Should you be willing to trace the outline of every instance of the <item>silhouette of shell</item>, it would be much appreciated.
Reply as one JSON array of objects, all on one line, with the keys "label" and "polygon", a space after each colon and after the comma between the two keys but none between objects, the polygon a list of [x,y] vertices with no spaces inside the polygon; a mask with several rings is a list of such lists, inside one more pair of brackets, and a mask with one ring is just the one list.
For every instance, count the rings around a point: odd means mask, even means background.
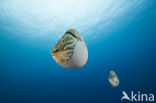
[{"label": "silhouette of shell", "polygon": [[69,29],[71,30],[68,30],[56,44],[55,47],[49,52],[51,53],[53,57],[56,62],[64,67],[69,68],[73,68],[71,69],[78,68],[79,68],[86,64],[88,57],[88,50],[86,45],[84,41],[77,31],[73,29]]},{"label": "silhouette of shell", "polygon": [[119,84],[119,80],[115,72],[114,71],[110,71],[110,74],[108,79],[110,83],[113,87],[117,87]]}]

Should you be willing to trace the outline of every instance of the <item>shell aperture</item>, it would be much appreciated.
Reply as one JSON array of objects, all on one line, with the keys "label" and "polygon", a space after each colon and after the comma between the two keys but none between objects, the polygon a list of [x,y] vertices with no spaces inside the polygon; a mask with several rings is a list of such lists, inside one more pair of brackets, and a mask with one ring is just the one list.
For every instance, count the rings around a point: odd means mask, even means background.
[{"label": "shell aperture", "polygon": [[115,72],[114,71],[110,71],[109,78],[108,79],[110,83],[113,87],[117,87],[119,84],[119,80]]},{"label": "shell aperture", "polygon": [[56,44],[55,46],[50,52],[52,55],[55,61],[62,66],[68,68],[73,68],[71,69],[78,68],[79,68],[86,64],[88,57],[88,52],[87,47],[84,41],[77,31],[73,29],[69,29]]}]

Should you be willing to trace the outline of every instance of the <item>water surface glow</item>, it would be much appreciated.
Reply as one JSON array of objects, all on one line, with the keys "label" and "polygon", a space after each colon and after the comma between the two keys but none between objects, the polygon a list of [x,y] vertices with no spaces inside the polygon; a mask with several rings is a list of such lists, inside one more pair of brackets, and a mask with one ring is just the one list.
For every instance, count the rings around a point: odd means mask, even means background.
[{"label": "water surface glow", "polygon": [[[78,30],[85,39],[92,39],[107,35],[111,33],[115,28],[120,28],[119,24],[124,24],[124,20],[129,21],[133,18],[143,10],[150,4],[149,0],[2,0],[0,4],[0,28],[1,30],[5,30],[20,38],[21,37],[26,37],[31,39],[36,38],[45,38],[47,42],[48,41],[54,40],[55,41],[62,36],[65,31],[70,28],[74,28],[74,29]],[[102,29],[103,33],[99,33]]]}]

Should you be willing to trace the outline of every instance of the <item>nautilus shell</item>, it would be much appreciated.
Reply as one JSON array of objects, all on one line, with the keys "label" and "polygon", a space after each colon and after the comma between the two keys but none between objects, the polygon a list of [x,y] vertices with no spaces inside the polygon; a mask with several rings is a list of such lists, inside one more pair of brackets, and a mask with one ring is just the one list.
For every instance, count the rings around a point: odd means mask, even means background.
[{"label": "nautilus shell", "polygon": [[110,83],[113,87],[117,87],[119,84],[119,80],[115,72],[114,71],[110,71],[109,78],[108,79]]},{"label": "nautilus shell", "polygon": [[51,53],[54,60],[60,65],[64,67],[73,69],[82,67],[83,66],[86,64],[88,57],[88,50],[85,42],[77,31],[73,29],[69,29],[56,44],[55,47],[49,52]]}]

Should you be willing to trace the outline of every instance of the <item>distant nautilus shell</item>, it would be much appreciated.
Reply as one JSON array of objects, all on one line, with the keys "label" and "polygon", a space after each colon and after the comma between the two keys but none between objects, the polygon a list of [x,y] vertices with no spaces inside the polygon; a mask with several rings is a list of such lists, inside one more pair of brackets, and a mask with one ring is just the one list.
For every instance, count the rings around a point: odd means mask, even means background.
[{"label": "distant nautilus shell", "polygon": [[119,80],[115,72],[114,71],[110,71],[109,78],[108,79],[110,83],[113,87],[117,87],[119,84]]},{"label": "distant nautilus shell", "polygon": [[82,67],[83,66],[86,64],[88,57],[88,50],[85,42],[77,31],[73,29],[69,29],[56,44],[55,47],[49,52],[51,53],[54,60],[60,65],[64,67],[73,69]]}]

